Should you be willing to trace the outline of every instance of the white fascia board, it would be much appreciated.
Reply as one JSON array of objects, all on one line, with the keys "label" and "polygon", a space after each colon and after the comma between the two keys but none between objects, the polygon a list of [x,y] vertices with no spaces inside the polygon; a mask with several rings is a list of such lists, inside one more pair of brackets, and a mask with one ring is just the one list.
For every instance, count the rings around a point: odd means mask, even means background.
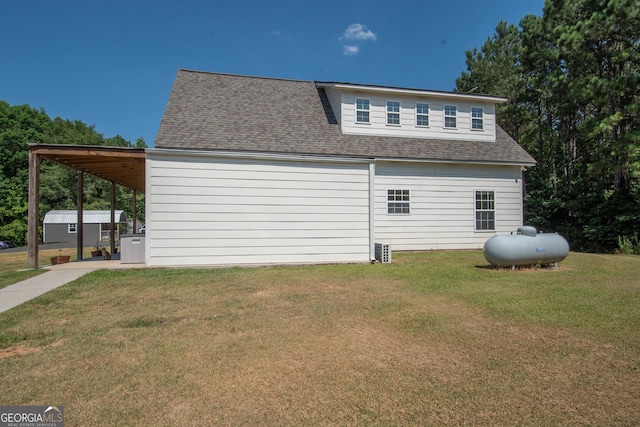
[{"label": "white fascia board", "polygon": [[323,83],[319,82],[315,84],[319,87],[328,87],[342,90],[346,90],[366,92],[374,92],[387,94],[436,97],[448,99],[458,99],[479,102],[490,102],[498,104],[506,103],[509,98],[487,95],[480,95],[468,93],[448,92],[398,88],[360,85],[353,85],[337,83]]},{"label": "white fascia board", "polygon": [[417,158],[413,159],[409,158],[376,158],[375,161],[413,163],[436,163],[441,164],[474,165],[503,166],[518,166],[524,169],[535,166],[536,162],[530,163],[520,162],[478,161],[449,160],[431,159],[423,159]]},{"label": "white fascia board", "polygon": [[381,161],[396,162],[427,163],[480,165],[531,167],[535,166],[537,162],[513,162],[462,160],[450,160],[419,158],[390,158],[380,157],[376,158],[362,157],[335,156],[298,154],[288,154],[253,152],[215,151],[172,149],[166,149],[148,148],[144,151],[151,155],[155,154],[169,156],[192,157],[225,158],[253,159],[258,160],[274,160],[335,163],[352,163],[367,164]]},{"label": "white fascia board", "polygon": [[145,153],[153,155],[159,155],[189,157],[229,158],[264,160],[274,160],[312,162],[343,163],[352,163],[369,164],[376,160],[372,158],[365,158],[342,156],[333,156],[306,154],[276,153],[250,152],[224,151],[185,150],[181,149],[168,149],[146,148]]}]

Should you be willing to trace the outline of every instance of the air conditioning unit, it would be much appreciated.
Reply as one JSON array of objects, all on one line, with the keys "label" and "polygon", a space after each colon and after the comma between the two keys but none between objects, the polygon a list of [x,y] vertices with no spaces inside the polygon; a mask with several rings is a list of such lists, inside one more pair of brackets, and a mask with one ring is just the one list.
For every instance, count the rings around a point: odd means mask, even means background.
[{"label": "air conditioning unit", "polygon": [[375,243],[375,259],[382,263],[392,263],[392,257],[390,245],[389,243]]}]

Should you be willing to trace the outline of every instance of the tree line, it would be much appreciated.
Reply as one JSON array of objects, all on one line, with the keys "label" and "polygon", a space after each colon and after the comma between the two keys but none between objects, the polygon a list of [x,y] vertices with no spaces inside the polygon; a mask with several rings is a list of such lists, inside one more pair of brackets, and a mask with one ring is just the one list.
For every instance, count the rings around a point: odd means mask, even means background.
[{"label": "tree line", "polygon": [[[132,143],[119,136],[106,138],[95,130],[93,125],[89,126],[79,120],[51,119],[44,109],[34,109],[27,105],[12,106],[0,99],[0,181],[0,239],[10,240],[19,246],[27,242],[28,196],[28,143],[65,144],[146,148],[145,139],[139,138]],[[77,203],[77,171],[44,159],[41,163],[40,182],[40,226],[46,212],[55,209],[64,209],[75,210]],[[110,209],[110,182],[86,174],[84,181],[84,199],[83,204],[85,210]],[[116,185],[116,208],[124,210],[128,216],[132,216],[132,190]],[[144,219],[144,202],[140,199],[136,205],[137,218]]]},{"label": "tree line", "polygon": [[465,52],[467,68],[456,81],[456,91],[471,91],[507,97],[509,101],[497,108],[497,122],[537,160],[537,165],[526,172],[525,221],[546,231],[557,231],[569,239],[572,249],[590,251],[613,251],[622,241],[635,242],[637,252],[640,210],[640,4],[637,0],[546,0],[542,16],[527,15],[516,25],[500,22],[482,47]]}]

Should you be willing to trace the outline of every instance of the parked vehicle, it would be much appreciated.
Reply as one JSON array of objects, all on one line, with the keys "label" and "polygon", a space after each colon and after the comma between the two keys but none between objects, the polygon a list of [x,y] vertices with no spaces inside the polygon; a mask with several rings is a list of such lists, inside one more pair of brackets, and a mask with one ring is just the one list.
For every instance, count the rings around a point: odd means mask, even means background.
[{"label": "parked vehicle", "polygon": [[11,241],[5,240],[1,240],[0,243],[0,249],[5,249],[14,248],[15,246]]}]

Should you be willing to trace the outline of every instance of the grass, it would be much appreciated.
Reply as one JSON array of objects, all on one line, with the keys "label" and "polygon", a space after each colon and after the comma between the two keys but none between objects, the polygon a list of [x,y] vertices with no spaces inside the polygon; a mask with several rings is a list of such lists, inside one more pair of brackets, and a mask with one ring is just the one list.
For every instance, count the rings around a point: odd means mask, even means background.
[{"label": "grass", "polygon": [[0,315],[0,387],[3,405],[64,405],[68,425],[461,425],[638,425],[640,414],[640,257],[571,253],[559,270],[488,270],[481,252],[394,253],[394,264],[220,269],[216,270],[168,269],[98,271]]}]

